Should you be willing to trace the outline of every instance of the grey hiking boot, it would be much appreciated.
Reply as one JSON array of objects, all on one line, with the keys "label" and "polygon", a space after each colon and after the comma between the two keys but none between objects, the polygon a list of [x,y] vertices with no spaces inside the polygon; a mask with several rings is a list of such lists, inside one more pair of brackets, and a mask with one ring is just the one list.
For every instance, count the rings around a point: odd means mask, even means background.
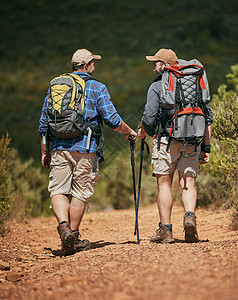
[{"label": "grey hiking boot", "polygon": [[75,244],[74,246],[75,241],[75,237],[72,231],[71,230],[68,222],[64,222],[64,223],[58,225],[57,229],[61,239],[62,244],[62,248],[64,255],[68,255],[73,254],[76,252]]},{"label": "grey hiking boot", "polygon": [[86,239],[83,240],[79,239],[80,235],[78,230],[74,230],[76,231],[73,231],[73,233],[75,237],[75,242],[74,244],[77,252],[82,251],[84,251],[90,249],[91,245],[90,241]]},{"label": "grey hiking boot", "polygon": [[156,234],[150,237],[150,241],[152,242],[161,243],[171,243],[175,242],[174,237],[173,239],[172,228],[172,224],[170,229],[166,226],[163,224],[159,223],[159,227],[156,231]]},{"label": "grey hiking boot", "polygon": [[185,242],[190,243],[198,242],[199,240],[196,227],[196,217],[194,213],[188,211],[188,212],[185,213],[184,217],[183,226],[184,224],[185,236]]}]

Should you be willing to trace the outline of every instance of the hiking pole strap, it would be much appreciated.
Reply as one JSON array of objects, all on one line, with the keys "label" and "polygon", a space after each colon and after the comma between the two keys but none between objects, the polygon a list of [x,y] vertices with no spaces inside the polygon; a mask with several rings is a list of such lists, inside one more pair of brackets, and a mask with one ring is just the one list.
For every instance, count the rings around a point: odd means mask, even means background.
[{"label": "hiking pole strap", "polygon": [[142,171],[143,155],[145,140],[145,138],[141,140],[141,154],[140,165],[139,176],[138,191],[138,198],[137,203],[139,200],[139,193],[141,185],[141,179]]},{"label": "hiking pole strap", "polygon": [[146,146],[147,150],[147,154],[150,154],[150,151],[148,143],[144,141],[144,143]]}]

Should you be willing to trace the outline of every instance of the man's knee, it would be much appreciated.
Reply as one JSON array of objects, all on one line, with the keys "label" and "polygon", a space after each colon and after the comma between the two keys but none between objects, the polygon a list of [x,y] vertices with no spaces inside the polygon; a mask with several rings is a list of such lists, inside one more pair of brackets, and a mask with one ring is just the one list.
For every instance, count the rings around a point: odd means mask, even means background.
[{"label": "man's knee", "polygon": [[74,197],[73,196],[70,204],[71,207],[85,207],[87,202],[87,200],[81,199]]},{"label": "man's knee", "polygon": [[159,186],[167,186],[171,187],[172,186],[173,174],[173,173],[164,175],[157,174],[155,175],[157,179],[157,182]]},{"label": "man's knee", "polygon": [[195,184],[196,178],[193,176],[189,176],[179,171],[179,181],[181,189],[184,190],[194,189],[195,188]]}]

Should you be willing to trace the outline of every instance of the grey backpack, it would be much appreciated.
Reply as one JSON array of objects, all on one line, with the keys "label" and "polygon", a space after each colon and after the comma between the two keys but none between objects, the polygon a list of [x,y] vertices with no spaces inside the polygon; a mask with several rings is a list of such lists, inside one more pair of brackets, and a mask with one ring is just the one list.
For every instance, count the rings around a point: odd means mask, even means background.
[{"label": "grey backpack", "polygon": [[199,145],[204,137],[206,124],[205,123],[206,104],[208,104],[210,100],[209,88],[205,70],[204,69],[200,62],[195,59],[190,61],[180,59],[168,68],[166,66],[162,74],[162,81],[161,100],[162,106],[171,110],[172,117],[166,124],[164,129],[167,135],[185,144],[185,154],[187,145]]}]

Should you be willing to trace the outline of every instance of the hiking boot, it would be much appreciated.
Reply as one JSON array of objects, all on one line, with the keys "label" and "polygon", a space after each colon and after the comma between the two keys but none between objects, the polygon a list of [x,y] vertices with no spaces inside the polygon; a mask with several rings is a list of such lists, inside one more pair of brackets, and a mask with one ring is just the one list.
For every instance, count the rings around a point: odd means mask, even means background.
[{"label": "hiking boot", "polygon": [[79,239],[79,237],[80,235],[78,230],[74,231],[73,230],[74,237],[75,235],[75,240],[74,244],[77,252],[82,251],[84,251],[90,249],[91,245],[90,241],[86,239],[83,240]]},{"label": "hiking boot", "polygon": [[186,212],[186,213],[184,216],[184,222],[183,222],[185,233],[185,242],[190,243],[198,242],[199,240],[196,227],[196,217],[194,213],[190,212]]},{"label": "hiking boot", "polygon": [[156,233],[155,235],[150,237],[150,241],[152,242],[161,243],[172,243],[176,241],[173,239],[172,228],[172,224],[170,230],[168,227],[163,224],[159,223],[159,227],[156,231]]},{"label": "hiking boot", "polygon": [[67,255],[74,254],[76,251],[74,243],[75,243],[75,237],[72,231],[71,230],[68,222],[64,222],[64,223],[58,225],[57,229],[61,239],[62,245],[62,249],[64,253],[64,255]]}]

